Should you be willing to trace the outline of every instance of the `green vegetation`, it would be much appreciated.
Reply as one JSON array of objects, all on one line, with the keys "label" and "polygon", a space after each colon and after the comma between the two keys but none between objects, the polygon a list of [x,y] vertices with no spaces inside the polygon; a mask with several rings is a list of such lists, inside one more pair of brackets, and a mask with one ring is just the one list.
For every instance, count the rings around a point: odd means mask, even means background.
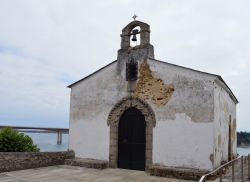
[{"label": "green vegetation", "polygon": [[244,132],[240,131],[242,132],[237,132],[237,145],[250,145],[250,133],[246,132]]},{"label": "green vegetation", "polygon": [[26,135],[15,130],[11,128],[4,128],[0,130],[0,152],[38,152],[40,149],[34,144],[33,143],[32,138],[27,135]]}]

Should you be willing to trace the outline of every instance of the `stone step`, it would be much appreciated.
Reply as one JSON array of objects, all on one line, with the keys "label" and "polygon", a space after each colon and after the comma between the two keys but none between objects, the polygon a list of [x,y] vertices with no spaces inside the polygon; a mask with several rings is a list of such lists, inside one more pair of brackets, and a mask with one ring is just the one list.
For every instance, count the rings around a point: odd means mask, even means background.
[{"label": "stone step", "polygon": [[66,159],[65,161],[65,165],[77,166],[89,168],[101,169],[105,169],[108,168],[108,161],[102,160],[93,159],[85,158],[75,158],[73,159]]},{"label": "stone step", "polygon": [[164,166],[159,166],[155,165],[150,167],[150,175],[163,177],[174,178],[181,179],[192,180],[196,180],[196,181],[200,179],[204,174],[208,173],[208,171],[195,169],[185,168],[170,167]]}]

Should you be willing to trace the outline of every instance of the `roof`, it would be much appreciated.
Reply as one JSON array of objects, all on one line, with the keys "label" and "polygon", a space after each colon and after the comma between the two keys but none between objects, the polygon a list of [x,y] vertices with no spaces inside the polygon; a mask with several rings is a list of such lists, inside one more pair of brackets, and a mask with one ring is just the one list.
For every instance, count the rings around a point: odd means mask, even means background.
[{"label": "roof", "polygon": [[67,86],[69,88],[70,88],[76,84],[90,77],[100,71],[104,69],[110,65],[118,61],[116,60],[112,62],[103,67],[102,67],[96,71],[81,79]]},{"label": "roof", "polygon": [[[226,83],[220,75],[209,73],[201,71],[186,67],[170,63],[158,60],[151,58],[149,58],[149,59],[162,63],[174,66],[181,68],[188,69],[188,70],[200,73],[205,74],[216,77],[224,86],[226,88],[224,88],[231,98],[236,104],[239,103],[239,102],[236,97],[233,93],[229,86]],[[83,81],[88,78],[102,70],[116,62],[118,61],[116,60],[99,69],[91,74],[90,74],[87,76],[75,82],[68,86],[66,87],[70,88],[80,82]]]}]

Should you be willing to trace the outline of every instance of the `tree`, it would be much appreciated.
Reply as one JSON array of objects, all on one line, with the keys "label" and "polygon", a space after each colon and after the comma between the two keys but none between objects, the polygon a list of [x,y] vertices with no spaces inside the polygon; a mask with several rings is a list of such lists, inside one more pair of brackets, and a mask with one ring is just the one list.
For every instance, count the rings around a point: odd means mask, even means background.
[{"label": "tree", "polygon": [[237,132],[237,144],[239,145],[243,144],[244,145],[249,145],[250,143],[250,133],[246,132],[244,132],[240,131],[242,132]]},{"label": "tree", "polygon": [[27,135],[23,134],[25,133],[20,133],[17,131],[11,128],[2,128],[0,131],[0,152],[37,152],[40,150],[33,142],[32,138]]}]

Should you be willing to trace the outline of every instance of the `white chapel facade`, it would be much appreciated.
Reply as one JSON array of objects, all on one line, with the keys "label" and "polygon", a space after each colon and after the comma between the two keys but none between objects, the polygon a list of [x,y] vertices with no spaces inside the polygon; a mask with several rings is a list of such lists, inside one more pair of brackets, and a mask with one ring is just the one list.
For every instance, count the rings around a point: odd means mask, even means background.
[{"label": "white chapel facade", "polygon": [[[154,56],[154,48],[150,43],[150,26],[143,22],[135,20],[130,23],[122,30],[121,39],[121,46],[118,52],[117,60],[100,69],[94,73],[70,85],[71,90],[70,105],[70,115],[69,148],[75,151],[76,157],[103,160],[107,161],[110,167],[140,170],[147,170],[156,165],[161,166],[191,168],[211,171],[223,162],[231,159],[237,155],[236,146],[236,109],[237,99],[222,78],[218,75],[203,72],[157,60]],[[131,48],[130,43],[140,37],[140,44]]]}]

